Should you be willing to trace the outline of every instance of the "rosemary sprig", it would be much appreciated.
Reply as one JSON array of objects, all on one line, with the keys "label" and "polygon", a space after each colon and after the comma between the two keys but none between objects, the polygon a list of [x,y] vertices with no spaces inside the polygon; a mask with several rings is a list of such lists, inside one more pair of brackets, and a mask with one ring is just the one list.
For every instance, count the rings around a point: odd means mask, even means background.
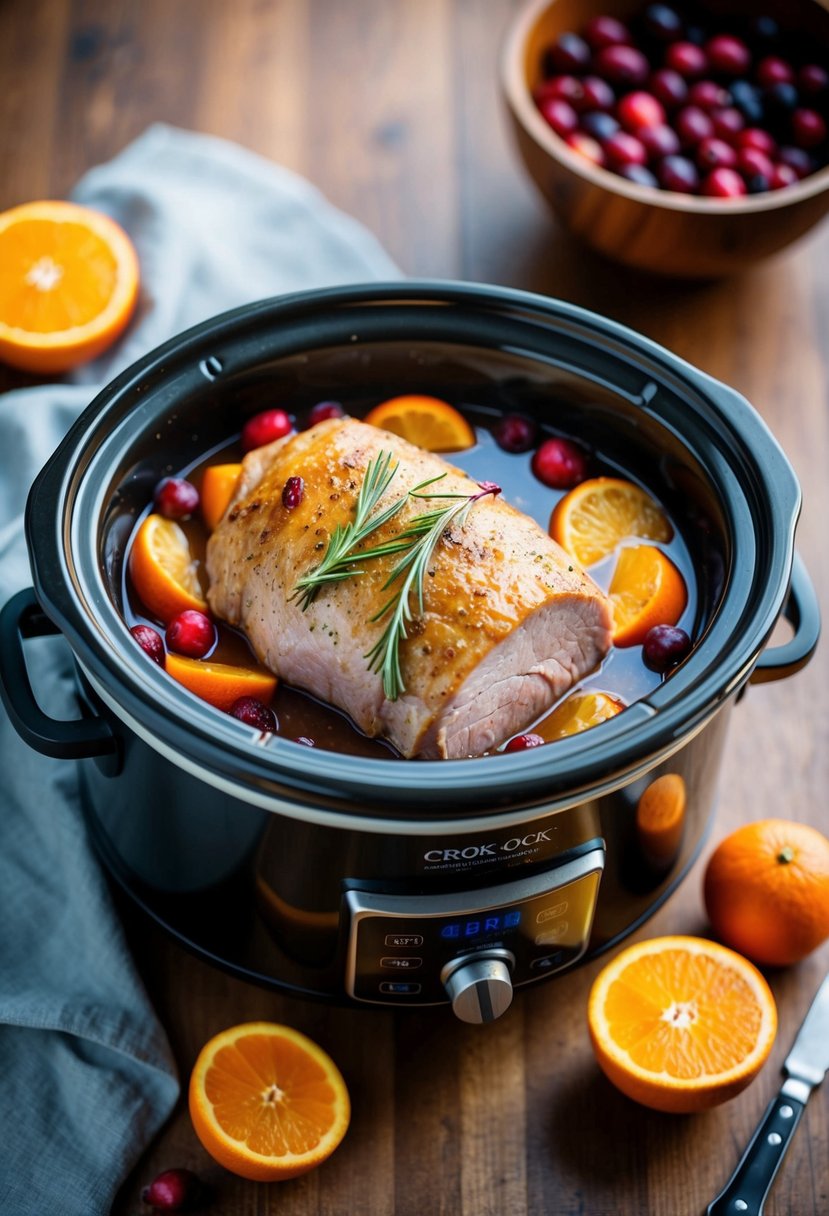
[{"label": "rosemary sprig", "polygon": [[331,535],[320,563],[297,581],[290,599],[299,598],[302,612],[309,607],[325,583],[342,580],[363,572],[353,568],[354,564],[375,555],[374,551],[356,552],[358,546],[370,535],[393,517],[407,500],[408,495],[403,495],[377,514],[372,513],[393,479],[399,466],[392,463],[392,452],[381,450],[376,457],[368,462],[356,504],[354,519],[343,526],[338,524]]},{"label": "rosemary sprig", "polygon": [[365,654],[370,670],[381,674],[385,698],[394,702],[405,690],[400,664],[399,644],[408,637],[407,626],[415,617],[411,602],[414,593],[418,616],[424,613],[424,581],[434,550],[450,525],[456,521],[462,527],[472,505],[487,494],[500,494],[500,487],[491,482],[480,483],[480,492],[473,495],[453,495],[425,494],[421,492],[426,486],[443,479],[444,474],[410,490],[410,496],[415,498],[452,500],[447,506],[431,510],[413,518],[395,542],[368,551],[365,555],[375,557],[399,551],[407,541],[407,551],[390,573],[383,587],[385,592],[402,577],[402,582],[391,597],[371,620],[374,624],[388,615],[388,622],[382,634],[370,651]]}]

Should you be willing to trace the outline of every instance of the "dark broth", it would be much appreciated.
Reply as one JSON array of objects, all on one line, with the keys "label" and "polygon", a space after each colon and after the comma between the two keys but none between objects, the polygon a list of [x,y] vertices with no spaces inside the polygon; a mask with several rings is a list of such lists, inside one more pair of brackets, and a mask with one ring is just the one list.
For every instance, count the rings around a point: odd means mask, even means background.
[{"label": "dark broth", "polygon": [[[502,487],[505,500],[534,519],[546,530],[555,504],[566,492],[547,488],[531,472],[532,451],[514,455],[499,448],[491,430],[506,410],[462,401],[449,392],[445,398],[462,411],[475,428],[478,443],[468,450],[446,454],[446,459],[464,470],[473,480],[494,480]],[[401,758],[388,743],[365,736],[344,713],[280,681],[272,705],[278,721],[278,734],[291,738],[306,737],[323,749],[376,758]],[[612,647],[600,666],[575,687],[580,691],[602,691],[629,705],[647,695],[664,678],[645,667],[640,646],[624,648]],[[674,538],[660,546],[682,573],[688,593],[688,602],[678,624],[694,639],[700,631],[697,579],[682,525],[655,486],[644,486],[659,501],[671,520]],[[210,657],[213,661],[244,666],[259,666],[243,634],[217,620],[219,640]],[[204,470],[208,465],[241,461],[242,453],[238,437],[212,450],[175,472],[200,488]],[[615,459],[588,445],[593,435],[567,435],[589,449],[588,477],[607,475],[642,482]],[[208,532],[199,516],[179,523],[188,538],[205,591],[204,560]],[[128,627],[142,622],[159,627],[141,603],[129,579],[124,561],[123,605]],[[588,570],[592,577],[606,592],[617,557],[614,553]],[[376,401],[367,404],[343,402],[345,409],[359,417]],[[538,442],[563,431],[540,424]],[[296,412],[296,428],[301,431],[307,424],[308,409]],[[132,536],[152,509],[151,503],[136,521]]]}]

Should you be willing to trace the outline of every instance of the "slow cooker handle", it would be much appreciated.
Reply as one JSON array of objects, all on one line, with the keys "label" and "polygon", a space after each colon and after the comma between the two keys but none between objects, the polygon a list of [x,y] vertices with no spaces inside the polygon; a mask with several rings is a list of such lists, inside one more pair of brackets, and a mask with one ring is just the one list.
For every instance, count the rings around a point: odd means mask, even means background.
[{"label": "slow cooker handle", "polygon": [[750,677],[752,683],[761,683],[786,677],[800,670],[811,658],[820,636],[820,609],[814,586],[799,555],[795,551],[789,595],[782,614],[793,624],[795,634],[788,642],[762,652]]},{"label": "slow cooker handle", "polygon": [[25,742],[40,753],[56,758],[77,759],[112,755],[118,751],[118,742],[106,721],[100,718],[61,721],[51,718],[42,711],[34,696],[25,662],[23,643],[25,639],[56,634],[60,631],[43,612],[31,587],[18,593],[8,601],[0,613],[0,696],[13,725]]}]

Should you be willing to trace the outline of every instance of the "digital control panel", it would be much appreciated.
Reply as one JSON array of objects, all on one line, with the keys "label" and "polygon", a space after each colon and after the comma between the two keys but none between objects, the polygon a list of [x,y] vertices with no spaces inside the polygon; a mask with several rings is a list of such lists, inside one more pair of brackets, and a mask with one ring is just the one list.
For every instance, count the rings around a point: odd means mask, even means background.
[{"label": "digital control panel", "polygon": [[573,964],[587,948],[604,860],[604,849],[599,843],[581,855],[538,874],[472,892],[404,897],[350,889],[344,896],[349,919],[346,985],[349,995],[366,1002],[413,1005],[443,1003],[448,999],[441,974],[453,961],[500,949],[512,957],[512,986],[521,986]]}]

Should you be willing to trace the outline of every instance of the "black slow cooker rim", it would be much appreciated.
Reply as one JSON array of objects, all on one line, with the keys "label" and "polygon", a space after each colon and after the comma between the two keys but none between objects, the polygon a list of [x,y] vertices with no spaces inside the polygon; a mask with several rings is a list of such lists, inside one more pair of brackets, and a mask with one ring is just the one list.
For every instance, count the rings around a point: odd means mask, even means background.
[{"label": "black slow cooker rim", "polygon": [[[278,796],[384,819],[402,819],[416,810],[437,819],[482,814],[482,790],[492,814],[578,790],[589,791],[650,756],[658,756],[698,728],[747,679],[785,603],[801,496],[794,473],[762,419],[743,397],[640,334],[570,303],[507,288],[443,281],[413,280],[317,290],[259,301],[210,318],[145,355],[103,389],[78,419],[32,487],[26,511],[26,531],[36,591],[43,608],[64,633],[83,666],[113,697],[126,714],[222,779]],[[675,383],[705,402],[722,431],[720,455],[732,473],[738,466],[758,502],[769,505],[770,518],[752,520],[767,549],[762,580],[753,579],[754,598],[736,604],[742,571],[730,570],[719,612],[689,660],[651,695],[592,732],[589,749],[579,737],[522,753],[458,761],[420,761],[411,766],[309,749],[278,738],[270,748],[251,747],[251,731],[188,694],[145,660],[137,648],[125,646],[126,626],[105,591],[96,546],[92,558],[72,551],[72,523],[86,472],[113,431],[103,426],[123,418],[186,367],[194,376],[217,342],[230,346],[267,321],[282,325],[317,312],[358,309],[375,304],[455,307],[483,315],[501,310],[521,314],[590,339],[659,374],[662,384]],[[103,620],[91,614],[80,592],[94,589]],[[735,498],[735,484],[717,487]],[[392,781],[394,805],[388,805]]]}]

